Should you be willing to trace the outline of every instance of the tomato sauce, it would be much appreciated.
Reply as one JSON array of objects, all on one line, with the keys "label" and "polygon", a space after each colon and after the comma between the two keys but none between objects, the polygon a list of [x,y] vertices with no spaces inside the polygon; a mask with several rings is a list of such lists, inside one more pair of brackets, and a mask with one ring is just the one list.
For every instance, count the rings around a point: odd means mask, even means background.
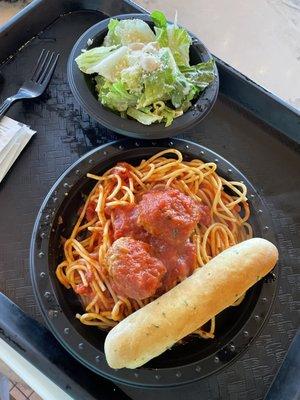
[{"label": "tomato sauce", "polygon": [[[89,286],[85,286],[83,285],[85,284],[81,283],[75,286],[75,292],[81,295],[90,295],[92,294],[92,290]],[[88,283],[92,281],[94,277],[94,275],[92,271],[88,270],[85,274],[85,277]]]},{"label": "tomato sauce", "polygon": [[111,212],[111,217],[113,229],[113,236],[114,240],[115,240],[121,237],[131,237],[137,240],[148,242],[149,233],[137,224],[138,214],[138,207],[134,204],[130,204],[128,205],[115,207]]},{"label": "tomato sauce", "polygon": [[96,217],[96,213],[95,209],[96,207],[96,203],[93,201],[89,201],[88,205],[87,206],[85,216],[88,222],[89,222],[95,218]]},{"label": "tomato sauce", "polygon": [[177,284],[193,273],[197,263],[196,254],[196,247],[189,239],[178,246],[175,246],[169,242],[153,237],[152,237],[150,241],[153,253],[167,268],[167,272],[163,279],[162,288],[162,292],[165,292],[169,290]]},{"label": "tomato sauce", "polygon": [[109,272],[112,278],[112,286],[118,294],[123,296],[141,300],[153,296],[162,284],[162,278],[166,273],[166,268],[159,259],[151,255],[150,245],[141,241],[128,237],[124,237],[115,242],[109,250],[107,255],[109,267]]},{"label": "tomato sauce", "polygon": [[131,168],[130,164],[129,164],[125,162],[119,162],[116,167],[115,167],[110,171],[110,175],[111,174],[119,175],[122,179],[126,181],[130,176],[130,172]]},{"label": "tomato sauce", "polygon": [[[130,237],[148,244],[148,253],[160,261],[166,267],[166,273],[161,276],[162,282],[156,294],[165,292],[173,287],[188,276],[192,274],[196,266],[196,248],[189,238],[197,223],[201,223],[207,226],[210,222],[210,217],[209,208],[199,203],[177,190],[169,189],[154,189],[143,195],[141,199],[137,205],[132,205],[116,207],[111,213],[114,240],[123,237]],[[145,279],[145,284],[144,289],[147,293],[147,285],[146,278],[139,274],[135,275],[129,263],[126,263],[126,280],[124,273],[122,285],[129,279],[129,275],[132,274],[130,281],[133,285],[136,280],[136,286],[141,285],[141,280]],[[143,265],[142,255],[140,255],[139,262]],[[132,247],[133,255],[135,250]]]},{"label": "tomato sauce", "polygon": [[143,195],[141,200],[137,207],[138,211],[138,215],[137,224],[142,227],[151,234],[164,240],[177,245],[188,239],[198,222],[208,223],[207,213],[208,209],[188,196],[176,189],[168,188],[170,189],[155,189]]},{"label": "tomato sauce", "polygon": [[88,286],[84,286],[84,284],[78,284],[77,286],[76,284],[75,291],[76,293],[82,295],[91,295],[92,293],[92,291],[90,287]]}]

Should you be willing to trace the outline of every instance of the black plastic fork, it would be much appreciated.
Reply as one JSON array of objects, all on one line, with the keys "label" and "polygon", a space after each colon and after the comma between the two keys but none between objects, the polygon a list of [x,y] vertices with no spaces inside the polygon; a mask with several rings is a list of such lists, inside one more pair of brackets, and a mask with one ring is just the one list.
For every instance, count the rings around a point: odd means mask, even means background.
[{"label": "black plastic fork", "polygon": [[58,53],[47,51],[43,49],[39,57],[35,67],[31,78],[25,82],[16,94],[7,98],[0,106],[0,119],[14,102],[25,99],[30,99],[38,97],[43,93],[48,85],[57,63],[59,57]]}]

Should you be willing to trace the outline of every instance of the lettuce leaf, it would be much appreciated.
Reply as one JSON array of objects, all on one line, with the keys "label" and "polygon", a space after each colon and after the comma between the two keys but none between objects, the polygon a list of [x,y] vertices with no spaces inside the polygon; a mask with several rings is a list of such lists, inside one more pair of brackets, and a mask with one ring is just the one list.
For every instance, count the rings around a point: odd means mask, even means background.
[{"label": "lettuce leaf", "polygon": [[198,87],[202,91],[214,80],[215,76],[214,70],[215,64],[214,60],[209,60],[208,62],[204,62],[193,66],[180,66],[180,70],[189,82]]},{"label": "lettuce leaf", "polygon": [[133,118],[145,125],[149,125],[156,122],[165,122],[166,127],[171,125],[174,119],[183,114],[183,110],[180,109],[176,110],[170,108],[163,103],[160,106],[159,102],[154,104],[154,108],[153,106],[144,107],[138,110],[135,108],[130,107],[127,111],[128,115]]},{"label": "lettuce leaf", "polygon": [[151,18],[155,25],[156,40],[157,40],[161,47],[169,47],[171,50],[175,59],[177,65],[182,66],[180,65],[189,66],[189,49],[192,42],[191,38],[187,31],[183,28],[178,27],[176,23],[171,25],[167,24],[167,20],[165,16],[162,12],[156,10],[151,13]]},{"label": "lettuce leaf", "polygon": [[183,110],[179,109],[180,110],[174,110],[170,108],[165,105],[162,107],[158,107],[153,109],[153,107],[145,107],[138,110],[135,108],[130,107],[127,111],[127,115],[135,119],[145,125],[150,125],[156,122],[165,122],[166,127],[171,125],[174,119],[183,114]]},{"label": "lettuce leaf", "polygon": [[120,45],[121,43],[119,36],[116,32],[116,29],[119,24],[120,21],[112,18],[109,23],[108,26],[108,32],[103,42],[104,46],[107,46]]},{"label": "lettuce leaf", "polygon": [[155,122],[159,122],[161,121],[163,117],[154,114],[150,111],[149,111],[145,108],[138,110],[135,108],[129,107],[127,111],[127,115],[135,119],[141,123],[145,125],[150,125]]},{"label": "lettuce leaf", "polygon": [[133,43],[149,43],[155,41],[155,36],[153,32],[147,23],[139,19],[133,19],[121,20],[111,19],[108,25],[108,32],[104,40],[104,46],[121,45],[127,45]]},{"label": "lettuce leaf", "polygon": [[110,55],[111,51],[115,50],[118,46],[110,46],[108,47],[96,47],[89,50],[81,53],[75,60],[80,70],[85,73],[89,73],[88,70],[91,69],[95,66],[101,61],[105,58]]},{"label": "lettuce leaf", "polygon": [[165,16],[161,11],[155,10],[150,14],[150,16],[155,26],[154,28],[156,37],[156,41],[158,42],[161,47],[168,47],[167,23],[167,20]]},{"label": "lettuce leaf", "polygon": [[156,27],[161,28],[166,28],[167,26],[167,20],[163,12],[162,12],[158,10],[154,10],[150,15],[151,18]]},{"label": "lettuce leaf", "polygon": [[169,25],[167,28],[168,46],[171,50],[178,66],[184,65],[185,66],[189,66],[189,49],[192,41],[190,36],[186,30],[175,25]]},{"label": "lettuce leaf", "polygon": [[159,52],[159,59],[161,63],[161,67],[152,73],[145,76],[142,81],[144,86],[144,90],[138,101],[137,108],[146,107],[158,101],[166,101],[170,100],[175,108],[180,108],[182,104],[192,99],[197,92],[197,88],[191,82],[187,80],[184,74],[182,74],[177,66],[171,51],[167,48],[162,48]]},{"label": "lettuce leaf", "polygon": [[137,100],[137,96],[127,91],[123,83],[120,81],[113,83],[109,81],[102,77],[99,76],[95,78],[96,82],[96,90],[98,93],[98,98],[101,103],[105,106],[112,109],[117,111],[122,112],[126,111],[129,107],[135,107]]},{"label": "lettuce leaf", "polygon": [[163,105],[165,106],[155,110],[154,113],[162,117],[164,122],[165,122],[165,127],[167,127],[171,125],[174,119],[183,114],[183,110],[181,109],[177,109],[175,110],[165,105]]},{"label": "lettuce leaf", "polygon": [[137,65],[138,66],[132,66],[122,70],[121,73],[121,81],[130,92],[141,93],[142,93],[143,88],[142,77],[143,71],[141,67]]},{"label": "lettuce leaf", "polygon": [[156,41],[159,43],[160,47],[168,47],[168,39],[167,28],[162,28],[154,27],[156,37]]},{"label": "lettuce leaf", "polygon": [[128,49],[125,45],[110,52],[107,57],[106,57],[96,64],[86,70],[86,73],[97,73],[101,75],[112,82],[117,81],[122,70],[128,66]]},{"label": "lettuce leaf", "polygon": [[143,80],[144,87],[144,91],[138,102],[138,108],[145,107],[155,102],[160,100],[164,101],[169,99],[171,96],[171,94],[174,90],[174,85],[175,79],[174,68],[178,68],[174,65],[174,61],[169,49],[165,48],[160,50],[160,54],[161,68],[160,68],[152,73],[145,76]]},{"label": "lettuce leaf", "polygon": [[183,74],[177,76],[176,84],[174,86],[174,90],[171,97],[171,101],[175,108],[178,108],[183,107],[183,104],[186,104],[195,97],[198,92],[199,92],[197,87],[191,83],[185,78]]}]

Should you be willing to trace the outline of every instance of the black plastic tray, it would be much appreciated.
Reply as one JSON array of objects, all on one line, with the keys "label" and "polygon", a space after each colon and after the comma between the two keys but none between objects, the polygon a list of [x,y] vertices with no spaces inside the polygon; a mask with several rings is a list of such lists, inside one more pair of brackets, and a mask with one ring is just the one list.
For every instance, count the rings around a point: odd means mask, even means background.
[{"label": "black plastic tray", "polygon": [[[295,333],[298,322],[296,311],[296,293],[299,283],[299,213],[300,183],[299,130],[300,114],[222,62],[217,60],[220,77],[220,96],[211,114],[194,130],[185,133],[184,137],[201,144],[222,155],[243,172],[253,184],[268,206],[280,251],[280,262],[279,293],[269,322],[251,348],[236,362],[218,374],[186,387],[162,391],[122,388],[132,399],[196,399],[239,399],[256,400],[264,397]],[[66,76],[66,64],[69,53],[77,38],[89,27],[107,16],[138,11],[135,6],[127,2],[90,0],[84,1],[37,0],[0,30],[0,57],[3,61],[0,71],[0,95],[2,100],[14,93],[30,73],[34,61],[43,47],[61,52],[61,58],[47,92],[39,99],[16,104],[7,115],[31,126],[37,133],[0,186],[0,290],[36,320],[41,320],[30,283],[28,268],[29,243],[35,217],[44,197],[54,182],[69,165],[90,149],[120,137],[97,124],[82,111],[70,93]],[[22,325],[7,317],[16,309],[9,303],[0,298],[0,336],[13,345],[21,353],[76,399],[91,398],[107,399],[122,398],[121,391],[117,396],[113,396],[114,385],[94,375],[74,361],[75,368],[70,373],[70,359],[46,329],[22,315]],[[95,391],[88,382],[98,382],[103,389]],[[51,351],[45,346],[47,335],[51,341]]]}]

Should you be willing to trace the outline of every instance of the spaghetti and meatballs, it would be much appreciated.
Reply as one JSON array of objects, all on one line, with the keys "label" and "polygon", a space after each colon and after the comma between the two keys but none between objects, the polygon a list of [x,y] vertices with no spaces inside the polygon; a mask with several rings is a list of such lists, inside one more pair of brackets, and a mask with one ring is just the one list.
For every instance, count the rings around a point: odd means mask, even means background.
[{"label": "spaghetti and meatballs", "polygon": [[[97,326],[102,329],[110,329],[131,314],[170,290],[227,248],[252,237],[252,228],[248,221],[250,213],[246,195],[248,191],[242,182],[230,182],[218,175],[216,163],[198,160],[184,161],[181,153],[173,148],[159,153],[135,166],[122,162],[100,175],[87,174],[97,182],[80,210],[78,219],[69,238],[64,241],[64,258],[57,268],[56,273],[59,280],[67,288],[72,288],[81,298],[84,312],[77,316],[83,324]],[[199,327],[194,333],[206,338],[214,338],[215,324],[214,317],[208,328]]]}]

